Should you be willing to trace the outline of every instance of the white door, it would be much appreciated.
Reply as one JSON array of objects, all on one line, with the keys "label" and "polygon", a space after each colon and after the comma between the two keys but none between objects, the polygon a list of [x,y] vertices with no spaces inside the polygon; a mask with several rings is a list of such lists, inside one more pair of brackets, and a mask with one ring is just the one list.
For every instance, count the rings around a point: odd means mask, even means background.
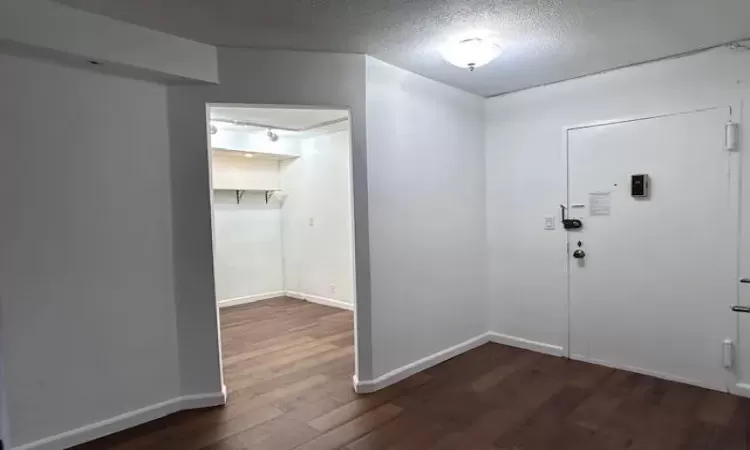
[{"label": "white door", "polygon": [[[723,367],[723,340],[737,341],[736,315],[729,307],[737,301],[738,251],[738,153],[725,150],[725,126],[732,111],[727,107],[568,130],[568,217],[582,219],[583,228],[569,231],[569,351],[571,357],[720,390],[726,390],[733,374]],[[648,174],[651,194],[644,198],[631,197],[631,177],[635,174]],[[572,257],[577,248],[586,253],[581,259]]]}]

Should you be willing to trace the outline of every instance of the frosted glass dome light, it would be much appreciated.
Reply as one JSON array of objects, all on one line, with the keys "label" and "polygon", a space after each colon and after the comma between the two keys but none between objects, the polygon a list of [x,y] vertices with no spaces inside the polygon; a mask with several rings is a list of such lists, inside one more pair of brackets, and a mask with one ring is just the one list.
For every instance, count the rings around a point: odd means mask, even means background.
[{"label": "frosted glass dome light", "polygon": [[498,56],[501,52],[501,48],[489,39],[474,37],[475,38],[463,39],[455,43],[451,43],[442,48],[441,52],[444,59],[451,64],[463,68],[467,68],[471,71],[478,67],[486,65]]}]

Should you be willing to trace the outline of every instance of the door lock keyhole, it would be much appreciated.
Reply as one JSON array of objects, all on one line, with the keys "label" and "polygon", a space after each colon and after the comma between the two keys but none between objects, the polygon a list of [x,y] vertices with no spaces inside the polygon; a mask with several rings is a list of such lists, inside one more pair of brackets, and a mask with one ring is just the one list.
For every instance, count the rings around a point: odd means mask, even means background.
[{"label": "door lock keyhole", "polygon": [[582,245],[583,245],[582,241],[579,240],[577,243],[578,249],[575,250],[572,255],[575,259],[581,259],[585,258],[586,254],[584,250],[581,249]]}]

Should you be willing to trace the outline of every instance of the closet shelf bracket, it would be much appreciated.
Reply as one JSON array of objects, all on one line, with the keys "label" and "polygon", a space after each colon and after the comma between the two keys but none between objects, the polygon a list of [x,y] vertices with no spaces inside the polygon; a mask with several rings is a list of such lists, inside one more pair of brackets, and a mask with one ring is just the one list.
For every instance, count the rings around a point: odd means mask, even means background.
[{"label": "closet shelf bracket", "polygon": [[270,191],[266,190],[265,193],[265,203],[268,204],[271,197],[272,197],[273,193],[273,191]]},{"label": "closet shelf bracket", "polygon": [[244,190],[236,190],[236,200],[237,204],[240,204],[240,202],[246,191]]}]

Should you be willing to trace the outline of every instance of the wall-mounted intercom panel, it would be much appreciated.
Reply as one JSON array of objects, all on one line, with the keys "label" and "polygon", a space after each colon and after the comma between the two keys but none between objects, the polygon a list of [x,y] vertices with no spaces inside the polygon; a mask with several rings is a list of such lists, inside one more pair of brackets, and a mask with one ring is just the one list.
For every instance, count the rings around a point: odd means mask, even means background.
[{"label": "wall-mounted intercom panel", "polygon": [[631,176],[631,195],[634,197],[649,197],[649,176],[646,174],[636,174]]}]

